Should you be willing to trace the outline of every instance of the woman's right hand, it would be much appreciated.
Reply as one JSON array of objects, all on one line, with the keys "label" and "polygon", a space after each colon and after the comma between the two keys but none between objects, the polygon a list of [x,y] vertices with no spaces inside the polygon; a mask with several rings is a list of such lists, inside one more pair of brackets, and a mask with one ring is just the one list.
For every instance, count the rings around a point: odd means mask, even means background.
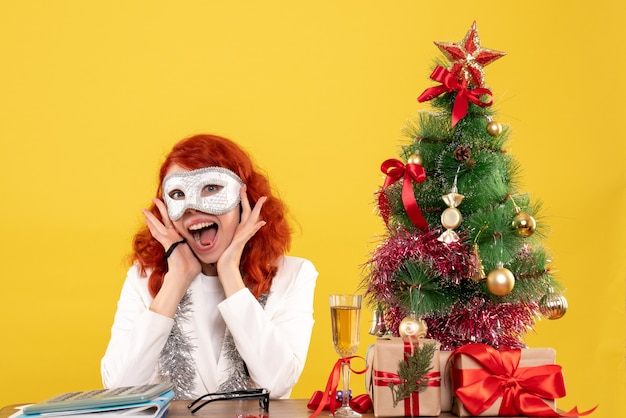
[{"label": "woman's right hand", "polygon": [[[167,259],[168,270],[164,277],[164,282],[150,309],[167,316],[173,317],[177,306],[194,278],[201,272],[201,265],[188,245],[184,243],[176,246]],[[183,239],[174,226],[168,215],[166,206],[163,201],[153,197],[152,201],[159,211],[163,220],[159,220],[152,212],[146,209],[141,210],[145,217],[145,221],[153,237],[161,243],[166,251],[174,244]]]}]

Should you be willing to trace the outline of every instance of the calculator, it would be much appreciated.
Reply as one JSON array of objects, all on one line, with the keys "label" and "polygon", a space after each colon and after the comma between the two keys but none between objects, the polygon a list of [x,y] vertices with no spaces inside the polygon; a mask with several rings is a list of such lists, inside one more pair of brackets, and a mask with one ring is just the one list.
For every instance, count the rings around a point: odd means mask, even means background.
[{"label": "calculator", "polygon": [[71,392],[61,394],[49,399],[27,406],[23,410],[23,414],[41,414],[54,412],[71,411],[95,408],[122,406],[145,402],[149,401],[172,389],[173,385],[170,383],[159,383],[157,384],[151,384],[85,391]]}]

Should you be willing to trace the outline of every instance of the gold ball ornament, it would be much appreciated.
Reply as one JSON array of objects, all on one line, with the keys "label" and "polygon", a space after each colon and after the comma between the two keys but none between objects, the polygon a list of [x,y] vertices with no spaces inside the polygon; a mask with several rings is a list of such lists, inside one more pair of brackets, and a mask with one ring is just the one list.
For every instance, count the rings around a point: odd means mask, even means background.
[{"label": "gold ball ornament", "polygon": [[503,129],[501,124],[498,122],[492,120],[490,121],[489,121],[486,128],[488,133],[493,136],[497,136],[501,134]]},{"label": "gold ball ornament", "polygon": [[423,159],[421,155],[420,155],[418,151],[416,151],[408,158],[407,163],[407,164],[411,164],[422,165],[423,163]]},{"label": "gold ball ornament", "polygon": [[399,325],[398,329],[400,337],[418,338],[422,338],[426,336],[428,328],[424,320],[413,316],[410,316],[403,319]]},{"label": "gold ball ornament", "polygon": [[531,215],[523,211],[519,211],[515,216],[512,222],[512,227],[520,236],[524,237],[528,237],[532,235],[535,231],[536,227],[536,221]]},{"label": "gold ball ornament", "polygon": [[559,293],[554,293],[551,288],[547,294],[542,297],[539,302],[539,309],[542,315],[546,318],[552,320],[558,319],[562,318],[565,314],[567,310],[568,306],[567,301],[565,297]]},{"label": "gold ball ornament", "polygon": [[502,263],[498,263],[497,267],[489,272],[486,279],[487,290],[497,296],[504,296],[508,294],[513,290],[515,283],[515,277],[511,271],[503,267]]}]

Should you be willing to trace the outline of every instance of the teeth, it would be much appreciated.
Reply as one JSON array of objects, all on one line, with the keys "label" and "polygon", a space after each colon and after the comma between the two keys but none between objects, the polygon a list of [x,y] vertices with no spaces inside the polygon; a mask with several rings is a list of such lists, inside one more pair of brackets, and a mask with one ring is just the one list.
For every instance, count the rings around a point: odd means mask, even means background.
[{"label": "teeth", "polygon": [[213,222],[204,222],[196,224],[189,226],[189,230],[192,234],[195,241],[199,243],[200,243],[200,230],[214,226],[216,224]]},{"label": "teeth", "polygon": [[211,226],[215,224],[212,222],[203,222],[205,223],[201,223],[190,226],[189,229],[191,231],[196,231],[201,229],[210,227]]}]

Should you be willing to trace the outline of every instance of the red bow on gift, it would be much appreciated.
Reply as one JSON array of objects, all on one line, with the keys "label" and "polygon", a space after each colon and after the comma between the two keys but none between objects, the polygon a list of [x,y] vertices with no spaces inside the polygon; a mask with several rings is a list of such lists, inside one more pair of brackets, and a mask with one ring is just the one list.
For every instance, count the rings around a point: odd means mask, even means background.
[{"label": "red bow on gift", "polygon": [[518,367],[521,356],[521,349],[504,350],[500,351],[490,346],[482,344],[469,344],[456,349],[451,355],[463,354],[469,356],[482,367],[478,369],[459,369],[453,368],[452,374],[455,390],[455,395],[472,415],[478,415],[488,409],[498,398],[502,398],[498,416],[535,416],[548,417],[577,416],[588,415],[597,408],[581,413],[575,408],[568,412],[560,414],[548,406],[542,399],[553,399],[562,397],[566,395],[564,380],[561,366],[552,364],[530,367]]},{"label": "red bow on gift", "polygon": [[[329,409],[334,417],[335,408],[337,405],[336,393],[341,374],[341,368],[344,363],[350,364],[350,360],[354,358],[363,358],[358,356],[350,356],[352,357],[341,358],[336,362],[329,376],[326,387],[324,392],[316,391],[312,396],[307,405],[308,408],[316,411],[308,418],[315,418],[323,409]],[[351,408],[358,412],[363,413],[367,412],[371,407],[371,401],[368,395],[359,395],[350,401]],[[358,371],[351,368],[349,370],[357,374],[362,374],[366,372],[367,368]],[[349,396],[346,393],[341,396]]]},{"label": "red bow on gift", "polygon": [[[452,114],[452,127],[454,127],[459,120],[466,116],[468,107],[470,101],[476,105],[482,107],[488,107],[493,103],[491,90],[484,88],[476,88],[469,90],[467,80],[463,79],[460,83],[456,76],[443,67],[437,65],[430,78],[443,84],[426,89],[417,99],[420,102],[428,101],[444,93],[449,92],[457,91],[457,93],[453,107]],[[490,99],[487,103],[480,100],[480,95],[488,95]]]},{"label": "red bow on gift", "polygon": [[[381,171],[387,175],[383,186],[383,191],[389,186],[401,178],[403,178],[402,197],[403,204],[411,222],[418,228],[423,231],[429,230],[429,226],[422,213],[416,201],[412,185],[412,181],[419,183],[425,182],[426,178],[425,170],[421,165],[410,163],[405,165],[400,161],[396,159],[388,159],[381,164]],[[388,214],[381,212],[386,223],[387,223]],[[379,194],[379,201],[384,198],[384,191]],[[384,204],[379,205],[384,207]]]}]

